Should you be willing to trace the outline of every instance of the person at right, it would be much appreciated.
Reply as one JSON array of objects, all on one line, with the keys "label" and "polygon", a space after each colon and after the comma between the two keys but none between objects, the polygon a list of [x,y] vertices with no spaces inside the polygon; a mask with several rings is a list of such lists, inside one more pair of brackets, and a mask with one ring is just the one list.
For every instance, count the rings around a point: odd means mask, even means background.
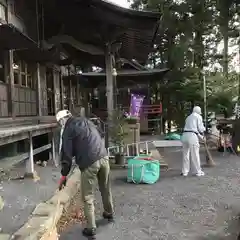
[{"label": "person at right", "polygon": [[187,176],[190,170],[190,155],[191,157],[191,168],[193,172],[196,176],[203,176],[205,175],[201,168],[200,157],[200,153],[199,155],[200,148],[199,139],[203,140],[204,142],[204,136],[205,128],[203,122],[203,120],[201,114],[201,109],[199,106],[195,106],[193,109],[192,113],[186,118],[184,129],[182,137],[182,143],[183,147],[182,150],[183,154],[182,173],[183,176]]}]

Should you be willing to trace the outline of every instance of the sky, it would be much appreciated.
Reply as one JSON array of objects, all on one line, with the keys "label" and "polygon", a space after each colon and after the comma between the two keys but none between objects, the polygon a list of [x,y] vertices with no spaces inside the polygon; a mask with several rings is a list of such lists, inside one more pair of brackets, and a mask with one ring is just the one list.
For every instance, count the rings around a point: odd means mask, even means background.
[{"label": "sky", "polygon": [[129,4],[127,0],[109,0],[109,1],[119,5],[123,7],[124,7],[128,8],[129,6]]}]

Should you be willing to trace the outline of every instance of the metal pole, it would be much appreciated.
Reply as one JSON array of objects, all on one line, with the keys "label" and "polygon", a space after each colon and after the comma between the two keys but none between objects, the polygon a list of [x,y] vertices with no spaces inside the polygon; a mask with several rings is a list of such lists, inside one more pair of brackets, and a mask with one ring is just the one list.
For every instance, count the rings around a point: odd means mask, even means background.
[{"label": "metal pole", "polygon": [[207,131],[207,95],[206,82],[206,78],[204,72],[203,74],[203,84],[204,98],[204,121],[206,129]]}]

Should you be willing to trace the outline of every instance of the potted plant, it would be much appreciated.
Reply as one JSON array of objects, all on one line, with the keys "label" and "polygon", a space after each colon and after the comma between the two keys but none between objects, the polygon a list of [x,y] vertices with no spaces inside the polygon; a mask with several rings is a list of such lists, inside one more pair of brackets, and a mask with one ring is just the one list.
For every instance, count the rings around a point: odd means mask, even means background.
[{"label": "potted plant", "polygon": [[129,124],[135,124],[139,122],[139,117],[132,116],[125,112],[125,121]]},{"label": "potted plant", "polygon": [[120,110],[115,110],[112,115],[112,119],[111,123],[112,123],[109,129],[109,135],[112,145],[116,146],[116,148],[114,148],[115,163],[118,165],[124,165],[125,161],[124,152],[124,137],[125,135],[124,130],[125,118],[123,112]]}]

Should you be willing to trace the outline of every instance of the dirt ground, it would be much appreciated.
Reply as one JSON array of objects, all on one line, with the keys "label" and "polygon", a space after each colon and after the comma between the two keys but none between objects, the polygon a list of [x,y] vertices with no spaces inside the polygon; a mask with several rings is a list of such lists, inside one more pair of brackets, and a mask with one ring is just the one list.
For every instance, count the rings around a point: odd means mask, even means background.
[{"label": "dirt ground", "polygon": [[[165,151],[164,155],[168,162],[170,167],[168,171],[162,171],[160,181],[153,185],[137,185],[126,183],[126,170],[116,170],[112,171],[112,189],[116,211],[116,219],[115,223],[99,228],[97,236],[97,240],[109,240],[113,239],[118,240],[180,240],[236,240],[240,229],[239,217],[240,209],[240,158],[226,155],[224,158],[221,153],[213,155],[218,166],[204,170],[207,176],[201,178],[190,176],[186,178],[180,176],[181,162],[181,152],[177,149],[170,151]],[[82,228],[78,222],[69,227],[60,237],[61,240],[75,240],[86,239],[81,234]],[[98,191],[96,199],[97,199],[96,211],[99,221],[101,212],[100,195]],[[204,162],[204,156],[202,158]]]},{"label": "dirt ground", "polygon": [[49,199],[53,195],[57,188],[59,177],[60,179],[60,170],[54,167],[49,162],[49,166],[45,167],[36,166],[35,168],[40,178],[40,180],[36,182],[30,179],[26,179],[22,180],[19,179],[11,180],[24,174],[25,167],[23,164],[15,167],[11,171],[6,174],[0,173],[0,195],[4,201],[4,208],[0,212],[0,233],[4,233],[11,234],[20,228],[28,220],[29,216],[37,205],[41,202]]}]

